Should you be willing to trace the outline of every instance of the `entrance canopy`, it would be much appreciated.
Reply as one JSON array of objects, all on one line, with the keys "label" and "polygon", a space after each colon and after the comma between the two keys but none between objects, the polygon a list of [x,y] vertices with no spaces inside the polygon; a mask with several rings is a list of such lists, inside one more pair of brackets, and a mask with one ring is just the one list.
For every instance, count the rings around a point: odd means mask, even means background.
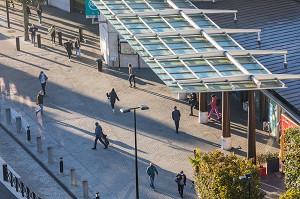
[{"label": "entrance canopy", "polygon": [[276,54],[283,54],[286,62],[286,57],[287,51],[257,50],[246,50],[227,34],[234,33],[257,33],[260,40],[260,29],[222,29],[215,24],[211,19],[206,16],[206,13],[233,13],[236,20],[236,10],[210,10],[198,9],[188,0],[92,0],[97,8],[157,75],[174,93],[229,91],[284,88],[285,84],[280,80],[287,79],[299,79],[300,75],[289,75],[273,74],[254,58],[253,55]]}]

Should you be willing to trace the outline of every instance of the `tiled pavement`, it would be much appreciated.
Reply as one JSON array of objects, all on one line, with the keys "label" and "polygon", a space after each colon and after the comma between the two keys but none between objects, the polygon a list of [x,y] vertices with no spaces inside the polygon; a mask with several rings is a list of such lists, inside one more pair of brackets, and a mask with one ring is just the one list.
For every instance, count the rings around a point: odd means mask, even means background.
[{"label": "tiled pavement", "polygon": [[[212,122],[207,125],[198,125],[198,116],[188,116],[190,107],[184,102],[176,100],[177,96],[171,93],[168,89],[155,75],[150,69],[143,69],[137,72],[137,89],[129,88],[127,80],[127,69],[123,68],[119,71],[107,69],[102,73],[97,72],[94,60],[99,57],[97,31],[97,26],[85,20],[83,16],[73,13],[67,13],[52,7],[45,7],[45,25],[39,29],[42,36],[43,48],[39,49],[26,42],[21,42],[21,52],[14,51],[14,36],[21,35],[20,12],[12,14],[13,21],[11,30],[7,30],[5,21],[0,20],[0,46],[6,46],[0,50],[0,76],[2,92],[8,91],[1,103],[5,106],[14,106],[32,126],[33,138],[37,135],[42,135],[44,151],[42,154],[37,154],[34,141],[27,147],[79,198],[83,197],[81,181],[88,178],[91,198],[98,190],[102,198],[135,198],[135,179],[134,156],[133,114],[122,114],[117,111],[114,115],[104,94],[115,88],[121,101],[117,103],[117,110],[122,107],[149,104],[150,110],[145,111],[137,110],[137,117],[140,198],[178,198],[174,177],[177,172],[184,170],[189,180],[185,192],[185,198],[196,198],[192,187],[193,173],[191,165],[187,160],[188,156],[192,156],[195,148],[200,147],[202,151],[211,151],[220,148],[221,127],[219,123]],[[82,46],[83,58],[69,62],[62,47],[50,45],[49,38],[44,31],[49,24],[54,24],[62,28],[66,36],[75,36],[79,25],[84,27],[84,32],[88,42]],[[242,110],[242,105],[232,97],[232,136],[234,147],[232,151],[239,155],[245,156],[247,148],[246,133],[246,123],[247,113]],[[47,85],[47,96],[45,100],[45,115],[36,117],[34,113],[35,107],[34,103],[36,95],[40,88],[37,76],[42,69],[50,79]],[[105,151],[98,142],[98,150],[92,152],[94,124],[98,120],[111,141],[111,146]],[[278,150],[278,143],[262,131],[257,131],[257,151],[263,151]],[[160,174],[156,179],[156,193],[150,189],[145,171],[150,161],[154,162],[157,166]],[[175,134],[170,114],[175,104],[182,113],[180,134]],[[79,185],[73,188],[70,184],[70,178],[69,169],[73,167],[77,170]],[[55,161],[53,165],[47,165],[47,146],[54,146]],[[58,173],[58,157],[64,157],[66,174],[61,177]],[[271,194],[277,195],[282,189],[271,189],[267,187]],[[25,133],[20,136],[14,133],[25,145]],[[5,14],[1,1],[0,14],[2,20]],[[8,129],[14,132],[16,128],[12,125],[5,125]],[[32,20],[36,21],[36,17],[32,16]],[[3,110],[1,123],[3,123]]]}]

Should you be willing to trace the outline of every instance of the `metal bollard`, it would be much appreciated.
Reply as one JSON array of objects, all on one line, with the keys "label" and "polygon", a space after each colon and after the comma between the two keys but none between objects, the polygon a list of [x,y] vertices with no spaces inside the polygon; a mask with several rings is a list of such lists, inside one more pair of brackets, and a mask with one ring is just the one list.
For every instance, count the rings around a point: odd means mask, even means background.
[{"label": "metal bollard", "polygon": [[12,109],[8,108],[6,110],[6,120],[7,124],[11,124],[11,110]]},{"label": "metal bollard", "polygon": [[39,137],[36,137],[37,143],[37,151],[38,153],[42,153],[42,141],[41,136],[37,136]]},{"label": "metal bollard", "polygon": [[16,192],[18,192],[19,188],[19,181],[17,177],[15,177],[15,184]]},{"label": "metal bollard", "polygon": [[20,127],[22,127],[21,123],[22,125],[21,120],[21,116],[17,116],[16,119],[16,129],[17,133],[20,133],[22,128]]},{"label": "metal bollard", "polygon": [[23,182],[21,182],[21,191],[22,197],[26,196],[23,194],[25,193],[24,186]]},{"label": "metal bollard", "polygon": [[96,192],[96,199],[100,199],[99,192]]},{"label": "metal bollard", "polygon": [[60,159],[60,174],[63,174],[63,169],[64,171],[63,164],[63,157],[58,158]]},{"label": "metal bollard", "polygon": [[20,51],[20,38],[18,37],[16,37],[16,50],[19,51]]},{"label": "metal bollard", "polygon": [[37,44],[38,48],[41,48],[41,35],[39,34],[37,34]]},{"label": "metal bollard", "polygon": [[30,142],[31,140],[31,136],[30,127],[28,124],[27,129],[27,142]]},{"label": "metal bollard", "polygon": [[51,164],[53,163],[53,147],[47,147],[48,151],[48,163]]},{"label": "metal bollard", "polygon": [[99,72],[102,72],[103,63],[102,59],[98,59],[96,60],[97,64],[97,68]]},{"label": "metal bollard", "polygon": [[82,28],[79,28],[79,41],[82,42],[83,42],[83,33]]},{"label": "metal bollard", "polygon": [[5,163],[2,165],[3,169],[3,180],[7,182],[8,180],[8,173],[7,164]]},{"label": "metal bollard", "polygon": [[83,180],[83,196],[84,198],[88,198],[88,180]]},{"label": "metal bollard", "polygon": [[77,182],[76,181],[76,171],[73,167],[73,169],[71,169],[71,184],[72,186],[76,186]]},{"label": "metal bollard", "polygon": [[57,32],[59,43],[59,45],[63,45],[62,40],[62,32]]},{"label": "metal bollard", "polygon": [[[28,198],[30,198],[30,190],[27,186],[26,191],[27,195],[25,196]],[[32,197],[34,198],[33,195],[32,193]]]}]

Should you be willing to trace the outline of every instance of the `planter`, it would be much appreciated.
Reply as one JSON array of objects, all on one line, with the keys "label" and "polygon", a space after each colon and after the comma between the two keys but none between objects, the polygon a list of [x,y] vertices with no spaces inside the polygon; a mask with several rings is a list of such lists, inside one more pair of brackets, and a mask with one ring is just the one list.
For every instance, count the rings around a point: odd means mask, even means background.
[{"label": "planter", "polygon": [[272,159],[267,159],[267,171],[268,175],[270,173],[279,172],[279,158],[270,158]]},{"label": "planter", "polygon": [[266,176],[266,167],[261,167],[259,168],[260,172],[260,176]]}]

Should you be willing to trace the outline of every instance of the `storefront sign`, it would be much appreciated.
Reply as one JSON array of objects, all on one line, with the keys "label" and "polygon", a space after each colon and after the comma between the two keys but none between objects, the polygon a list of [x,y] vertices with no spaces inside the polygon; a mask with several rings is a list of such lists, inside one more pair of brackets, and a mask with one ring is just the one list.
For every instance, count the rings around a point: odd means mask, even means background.
[{"label": "storefront sign", "polygon": [[284,135],[284,132],[286,129],[291,127],[298,128],[299,126],[285,115],[283,114],[281,114],[280,119],[281,135]]},{"label": "storefront sign", "polygon": [[98,17],[100,14],[100,12],[95,5],[93,1],[94,0],[85,0],[86,8],[86,18],[91,18]]}]

